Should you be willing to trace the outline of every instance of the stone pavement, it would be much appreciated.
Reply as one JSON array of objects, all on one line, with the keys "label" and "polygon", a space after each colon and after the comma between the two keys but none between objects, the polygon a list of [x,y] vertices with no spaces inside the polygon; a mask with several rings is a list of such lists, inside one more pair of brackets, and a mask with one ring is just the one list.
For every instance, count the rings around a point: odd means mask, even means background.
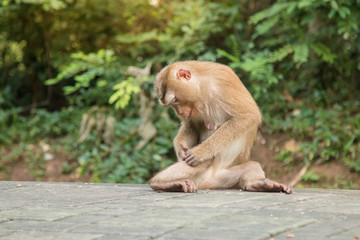
[{"label": "stone pavement", "polygon": [[232,190],[214,191],[200,191],[196,194],[174,193],[158,193],[150,189],[148,185],[98,184],[72,183],[17,182],[0,182],[0,239],[38,240],[49,239],[62,239],[66,240],[77,239],[175,239],[277,239],[338,239],[357,240],[360,236],[360,191],[342,190],[307,189],[295,189],[294,193],[290,195],[278,193],[257,193]]}]

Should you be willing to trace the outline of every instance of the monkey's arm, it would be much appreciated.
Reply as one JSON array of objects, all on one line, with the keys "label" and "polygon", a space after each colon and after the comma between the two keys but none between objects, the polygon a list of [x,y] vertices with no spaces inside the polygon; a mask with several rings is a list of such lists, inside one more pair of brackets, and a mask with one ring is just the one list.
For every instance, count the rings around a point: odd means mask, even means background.
[{"label": "monkey's arm", "polygon": [[183,122],[181,126],[177,135],[174,140],[174,145],[175,151],[177,155],[178,161],[183,161],[186,157],[186,153],[188,150],[196,145],[198,141],[198,135],[196,131],[194,130],[189,122]]},{"label": "monkey's arm", "polygon": [[261,113],[247,113],[241,115],[232,117],[213,133],[210,137],[200,144],[191,149],[187,152],[185,160],[188,165],[192,166],[196,166],[202,162],[213,159],[214,157],[228,147],[234,142],[241,139],[243,141],[237,150],[235,150],[240,152],[243,151],[250,152],[250,149],[256,136],[248,136],[250,132],[254,133],[260,124],[261,122]]}]

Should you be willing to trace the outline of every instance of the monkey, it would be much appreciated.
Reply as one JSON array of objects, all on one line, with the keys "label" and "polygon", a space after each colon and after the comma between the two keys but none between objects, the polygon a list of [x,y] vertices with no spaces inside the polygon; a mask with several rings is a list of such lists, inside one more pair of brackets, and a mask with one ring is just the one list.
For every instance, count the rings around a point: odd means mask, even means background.
[{"label": "monkey", "polygon": [[177,162],[162,170],[149,180],[150,187],[157,191],[176,191],[192,193],[206,189],[239,189],[245,191],[266,191],[292,193],[292,188],[288,186],[266,178],[260,163],[250,160],[250,152],[256,137],[258,129],[262,122],[262,116],[259,108],[252,96],[232,69],[225,65],[213,62],[197,61],[179,61],[165,67],[157,74],[154,84],[154,89],[161,105],[173,108],[181,123],[179,130],[173,142],[177,158]]}]

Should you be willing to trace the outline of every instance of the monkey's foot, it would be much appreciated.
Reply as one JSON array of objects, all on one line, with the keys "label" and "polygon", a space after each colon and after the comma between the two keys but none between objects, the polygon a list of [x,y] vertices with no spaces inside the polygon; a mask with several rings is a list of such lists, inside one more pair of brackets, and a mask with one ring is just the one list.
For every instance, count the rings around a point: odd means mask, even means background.
[{"label": "monkey's foot", "polygon": [[193,193],[197,192],[196,186],[195,185],[193,181],[188,179],[183,179],[181,180],[177,180],[165,182],[150,182],[150,187],[154,189],[154,190],[161,191],[178,192]]},{"label": "monkey's foot", "polygon": [[246,191],[258,191],[277,192],[283,192],[289,194],[293,193],[292,192],[292,188],[291,187],[284,184],[279,183],[275,181],[266,178],[264,179],[258,180],[248,183],[245,188]]}]

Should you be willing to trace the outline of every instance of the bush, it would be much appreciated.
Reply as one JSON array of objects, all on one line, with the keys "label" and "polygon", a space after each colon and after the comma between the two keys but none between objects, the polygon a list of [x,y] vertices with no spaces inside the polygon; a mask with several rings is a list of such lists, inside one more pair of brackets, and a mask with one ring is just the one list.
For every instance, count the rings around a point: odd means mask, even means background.
[{"label": "bush", "polygon": [[[211,1],[207,0],[185,1],[149,1],[145,0],[127,1],[106,1],[100,6],[96,0],[72,1],[45,0],[21,1],[3,1],[0,5],[0,56],[0,71],[4,74],[0,78],[0,128],[0,144],[26,144],[44,138],[55,138],[66,136],[65,147],[72,157],[78,159],[81,173],[91,172],[94,181],[131,182],[144,182],[155,172],[171,163],[175,157],[171,142],[176,133],[177,121],[172,113],[163,115],[163,109],[148,103],[154,103],[152,84],[155,75],[164,65],[178,60],[195,59],[221,62],[230,65],[238,74],[253,95],[263,112],[265,124],[273,131],[281,131],[294,136],[301,145],[299,153],[282,152],[279,157],[288,164],[299,161],[306,165],[314,163],[340,159],[353,170],[360,171],[359,157],[360,152],[359,113],[359,35],[360,1],[342,0],[311,1],[307,0],[249,1]],[[143,122],[151,123],[149,138],[142,135]],[[106,126],[110,126],[114,134],[111,141],[105,136]],[[55,112],[38,109],[39,105]],[[138,148],[140,142],[145,144]],[[15,158],[10,154],[7,158]]]}]

